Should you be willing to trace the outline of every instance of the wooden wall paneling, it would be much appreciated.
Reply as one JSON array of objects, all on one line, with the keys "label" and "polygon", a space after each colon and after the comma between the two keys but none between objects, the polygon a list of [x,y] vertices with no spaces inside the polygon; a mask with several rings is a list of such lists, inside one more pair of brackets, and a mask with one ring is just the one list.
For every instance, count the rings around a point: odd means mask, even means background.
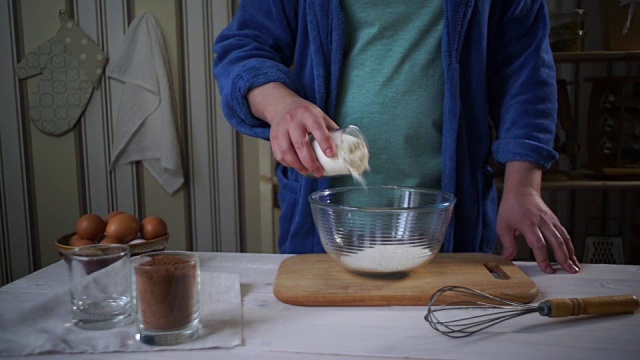
[{"label": "wooden wall paneling", "polygon": [[[34,240],[36,244],[35,252],[40,260],[38,265],[45,266],[59,260],[59,256],[55,250],[53,243],[59,236],[73,231],[79,212],[78,179],[76,163],[76,151],[73,131],[58,137],[45,134],[36,128],[28,118],[29,126],[29,140],[33,170],[32,177],[33,187],[28,189],[35,205],[38,229]],[[49,1],[39,0],[22,0],[19,2],[22,26],[19,30],[24,47],[24,52],[19,59],[53,36],[59,28],[58,14],[60,9],[65,9],[66,3],[62,0]],[[23,83],[27,91],[27,96],[23,103],[25,107],[35,91],[41,76],[36,76]]]},{"label": "wooden wall paneling", "polygon": [[29,170],[26,157],[27,128],[20,108],[19,89],[19,81],[15,75],[15,69],[18,59],[15,29],[16,25],[13,15],[15,10],[13,1],[3,0],[0,3],[0,54],[0,76],[3,80],[0,84],[0,109],[2,109],[2,119],[0,123],[0,286],[30,273],[35,269],[32,240],[33,230],[30,215],[32,209],[26,192],[29,185]]},{"label": "wooden wall paneling", "polygon": [[[146,13],[152,14],[161,27],[167,52],[172,89],[175,123],[179,141],[183,150],[185,146],[184,136],[183,100],[182,79],[184,72],[181,59],[183,51],[182,46],[182,25],[180,1],[176,0],[134,0],[133,5],[134,18]],[[169,244],[169,249],[182,250],[192,249],[191,241],[188,229],[188,213],[186,179],[185,185],[172,195],[167,193],[164,189],[144,166],[139,166],[142,170],[141,185],[142,216],[153,215],[160,216],[167,222],[171,236]],[[186,161],[183,155],[183,170]],[[185,179],[189,176],[185,171]]]},{"label": "wooden wall paneling", "polygon": [[[279,209],[275,208],[276,201],[275,197],[276,193],[275,188],[277,181],[275,177],[275,161],[272,155],[270,142],[247,136],[241,134],[240,139],[241,156],[242,162],[240,166],[244,175],[240,179],[242,186],[242,214],[245,221],[242,225],[243,235],[243,252],[278,253],[277,244],[279,220]],[[233,14],[239,5],[239,0],[233,0]]]},{"label": "wooden wall paneling", "polygon": [[[126,164],[117,167],[109,173],[110,211],[119,210],[131,213],[139,216],[140,210],[138,174],[136,170],[136,165]],[[109,57],[117,53],[128,26],[131,15],[129,12],[130,6],[127,0],[99,0],[104,10],[103,19],[105,25],[104,44],[104,49]],[[113,137],[118,107],[118,103],[122,89],[122,83],[105,76],[102,83],[107,121],[107,126],[105,135],[105,145],[107,149],[107,164],[111,162],[111,144],[113,144]]]},{"label": "wooden wall paneling", "polygon": [[189,163],[190,206],[192,237],[195,251],[225,251],[234,252],[240,250],[240,240],[238,180],[236,133],[226,121],[222,112],[218,93],[212,73],[213,56],[212,47],[215,37],[231,19],[232,7],[229,1],[194,1],[183,1],[184,35],[183,47],[185,63],[185,97]]},{"label": "wooden wall paneling", "polygon": [[[183,46],[185,66],[184,86],[185,94],[185,106],[187,145],[187,151],[189,155],[189,161],[186,167],[189,171],[190,205],[189,209],[190,213],[191,237],[193,248],[202,251],[212,251],[216,250],[215,239],[215,215],[216,207],[214,195],[215,189],[213,167],[215,162],[213,158],[213,145],[210,141],[212,134],[213,119],[210,92],[206,79],[202,75],[202,68],[206,66],[207,60],[204,49],[200,49],[199,54],[187,50],[194,46],[206,47],[205,37],[201,36],[207,27],[205,5],[202,1],[189,1],[183,3],[183,25],[184,41]],[[196,173],[193,169],[200,169]]]},{"label": "wooden wall paneling", "polygon": [[[77,136],[78,160],[82,188],[81,193],[83,201],[81,213],[93,213],[103,216],[107,215],[111,210],[111,192],[109,168],[110,151],[107,141],[110,137],[108,124],[107,98],[105,94],[105,75],[96,89],[78,126]],[[88,36],[104,49],[104,12],[100,3],[74,0],[74,19]]]},{"label": "wooden wall paneling", "polygon": [[242,248],[243,252],[264,253],[275,253],[274,230],[274,162],[271,151],[270,142],[244,135],[239,135],[240,161],[240,169],[242,229]]},{"label": "wooden wall paneling", "polygon": [[241,229],[241,248],[243,252],[259,252],[260,245],[255,241],[249,241],[249,239],[254,239],[259,240],[261,232],[259,226],[252,226],[252,224],[261,224],[261,213],[255,209],[255,204],[260,204],[260,189],[256,185],[256,181],[259,177],[259,166],[256,166],[256,154],[258,151],[258,140],[253,138],[239,133],[238,138],[239,155],[240,199]]},{"label": "wooden wall paneling", "polygon": [[[52,244],[59,235],[73,231],[78,217],[84,212],[103,214],[116,210],[127,211],[140,217],[152,212],[166,218],[172,231],[172,241],[170,247],[203,251],[240,251],[237,148],[237,135],[224,118],[211,70],[213,60],[212,45],[216,35],[231,19],[232,1],[126,0],[97,0],[92,2],[79,0],[1,0],[2,14],[0,26],[1,48],[3,52],[1,73],[14,80],[0,83],[2,108],[8,120],[1,121],[0,152],[0,223],[2,227],[0,243],[2,282],[13,280],[60,259]],[[105,76],[93,95],[84,115],[72,132],[60,137],[45,135],[33,127],[27,116],[28,93],[35,89],[37,78],[21,82],[15,79],[15,66],[26,53],[54,35],[59,26],[57,13],[63,8],[110,56],[116,53],[135,13],[146,10],[154,13],[163,28],[169,54],[175,90],[178,132],[184,148],[186,186],[175,196],[169,196],[139,164],[120,166],[113,171],[109,171],[114,125],[123,84]]]},{"label": "wooden wall paneling", "polygon": [[277,180],[275,176],[275,160],[273,157],[270,142],[259,140],[259,162],[260,174],[259,179],[260,185],[260,212],[261,216],[260,229],[260,252],[269,253],[277,253],[277,225],[279,220],[278,213],[275,208],[277,191],[274,191]]},{"label": "wooden wall paneling", "polygon": [[218,213],[219,235],[219,250],[229,252],[239,251],[239,226],[238,215],[239,211],[238,170],[237,133],[226,120],[222,110],[221,99],[217,90],[212,72],[213,58],[213,43],[215,38],[232,19],[233,7],[230,1],[218,1],[211,3],[208,14],[211,20],[211,27],[204,32],[209,35],[206,50],[209,60],[205,69],[213,95],[215,107],[214,117],[216,154],[217,160],[215,169],[217,184]]}]

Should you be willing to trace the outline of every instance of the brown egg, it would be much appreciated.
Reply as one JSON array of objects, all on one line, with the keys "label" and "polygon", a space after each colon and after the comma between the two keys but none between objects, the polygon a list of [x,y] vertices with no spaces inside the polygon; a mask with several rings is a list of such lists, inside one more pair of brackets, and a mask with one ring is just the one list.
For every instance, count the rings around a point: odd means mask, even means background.
[{"label": "brown egg", "polygon": [[121,243],[125,244],[136,238],[140,230],[140,222],[137,218],[130,214],[125,213],[116,216],[107,224],[106,229],[106,236],[112,238],[119,240]]},{"label": "brown egg", "polygon": [[154,239],[167,235],[167,225],[165,221],[161,218],[157,216],[148,216],[142,221],[141,226],[140,233],[143,239],[147,240]]},{"label": "brown egg", "polygon": [[91,245],[93,245],[96,243],[90,240],[84,239],[82,239],[74,246],[79,247]]},{"label": "brown egg", "polygon": [[75,246],[76,243],[82,239],[76,234],[74,234],[69,240],[68,245],[71,246]]},{"label": "brown egg", "polygon": [[104,233],[106,225],[105,221],[99,216],[95,214],[85,214],[79,218],[76,224],[76,233],[80,238],[94,241],[100,237]]},{"label": "brown egg", "polygon": [[110,213],[104,219],[107,224],[110,220],[111,220],[118,215],[127,213],[123,211],[114,211]]},{"label": "brown egg", "polygon": [[100,242],[100,244],[121,244],[121,242],[117,239],[109,237],[104,237]]},{"label": "brown egg", "polygon": [[73,235],[69,241],[69,246],[76,247],[90,245],[94,244],[94,242],[90,240],[81,238],[76,234],[74,235]]}]

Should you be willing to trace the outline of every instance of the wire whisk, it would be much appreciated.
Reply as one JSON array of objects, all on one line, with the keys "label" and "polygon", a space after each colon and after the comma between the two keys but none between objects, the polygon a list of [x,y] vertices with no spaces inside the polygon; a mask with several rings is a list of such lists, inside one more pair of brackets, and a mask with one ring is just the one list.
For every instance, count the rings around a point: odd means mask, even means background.
[{"label": "wire whisk", "polygon": [[[640,302],[636,296],[630,295],[608,296],[581,298],[562,298],[545,300],[536,305],[524,304],[493,296],[471,288],[459,286],[448,286],[440,289],[434,293],[430,299],[425,319],[433,329],[447,336],[455,338],[467,337],[485,329],[511,319],[532,313],[537,313],[550,318],[583,315],[595,315],[629,313],[635,312],[640,306]],[[449,312],[452,316],[454,311],[468,313],[464,310],[485,310],[482,314],[469,316],[451,317],[442,312]],[[436,306],[438,299],[444,295],[463,299]]]}]

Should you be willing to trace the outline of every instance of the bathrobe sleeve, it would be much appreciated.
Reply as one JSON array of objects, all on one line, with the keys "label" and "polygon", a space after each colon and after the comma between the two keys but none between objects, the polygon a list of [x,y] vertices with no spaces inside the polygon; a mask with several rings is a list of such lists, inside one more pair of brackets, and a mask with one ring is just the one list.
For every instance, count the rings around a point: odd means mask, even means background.
[{"label": "bathrobe sleeve", "polygon": [[555,65],[549,43],[549,21],[545,0],[520,0],[518,1],[493,1],[498,8],[494,15],[499,17],[496,28],[490,33],[488,59],[489,100],[490,114],[497,132],[497,138],[493,145],[493,152],[495,160],[501,163],[513,161],[529,161],[546,170],[559,157],[553,148],[557,119],[557,98]]},{"label": "bathrobe sleeve", "polygon": [[228,121],[239,131],[248,135],[269,140],[270,125],[252,115],[246,96],[251,89],[272,82],[281,82],[297,93],[298,87],[290,67],[293,63],[296,42],[297,22],[297,1],[285,0],[242,0],[233,20],[217,37],[214,46],[215,59],[213,68],[221,96],[223,111]]}]

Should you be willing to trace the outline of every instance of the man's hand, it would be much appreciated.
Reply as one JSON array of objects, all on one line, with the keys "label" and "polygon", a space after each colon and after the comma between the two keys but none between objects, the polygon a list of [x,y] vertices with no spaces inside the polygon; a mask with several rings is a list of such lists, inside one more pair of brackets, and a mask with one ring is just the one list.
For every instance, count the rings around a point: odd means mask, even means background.
[{"label": "man's hand", "polygon": [[252,112],[255,116],[268,122],[271,126],[270,139],[273,153],[276,160],[283,165],[294,168],[302,174],[311,174],[316,177],[322,177],[323,169],[316,156],[310,143],[310,134],[314,137],[327,157],[333,157],[336,151],[330,135],[329,130],[338,129],[337,125],[320,109],[314,104],[300,97],[281,83],[269,83],[251,90],[247,96]]},{"label": "man's hand", "polygon": [[577,273],[581,269],[577,260],[571,238],[554,213],[550,210],[541,197],[540,190],[542,171],[533,164],[526,162],[511,162],[506,165],[506,169],[503,192],[497,219],[497,232],[503,247],[503,256],[511,259],[515,256],[517,249],[516,236],[522,234],[525,238],[527,243],[532,250],[535,258],[541,270],[550,274],[555,272],[549,260],[548,253],[548,248],[552,249],[556,259],[562,268],[569,273]]}]

